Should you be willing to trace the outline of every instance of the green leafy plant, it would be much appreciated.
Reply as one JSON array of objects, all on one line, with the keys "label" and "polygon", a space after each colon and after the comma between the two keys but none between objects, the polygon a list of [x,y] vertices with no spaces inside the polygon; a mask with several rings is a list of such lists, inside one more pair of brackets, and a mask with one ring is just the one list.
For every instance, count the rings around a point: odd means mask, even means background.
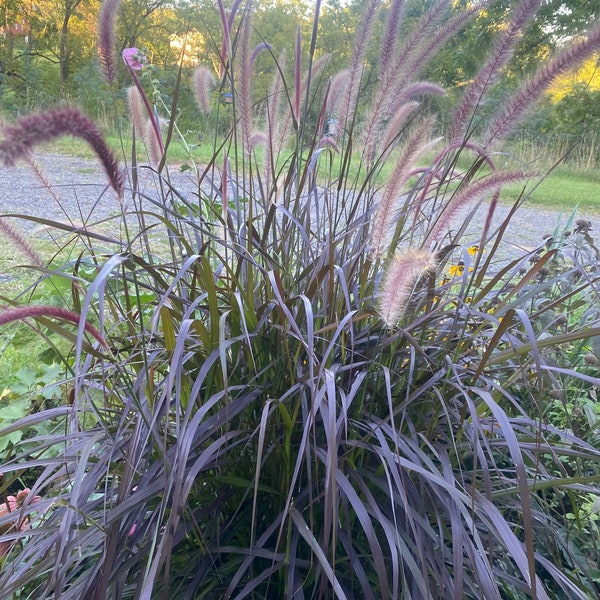
[{"label": "green leafy plant", "polygon": [[[24,305],[4,319],[36,318],[73,343],[71,403],[42,410],[0,430],[0,435],[65,419],[66,428],[23,446],[1,467],[6,475],[41,469],[30,491],[42,498],[21,512],[42,515],[32,526],[0,537],[0,541],[24,540],[10,549],[0,576],[0,597],[71,598],[589,598],[598,591],[593,548],[564,538],[564,531],[586,532],[591,522],[572,518],[597,490],[599,474],[585,471],[600,455],[592,442],[552,421],[544,405],[551,391],[599,385],[599,379],[564,360],[579,349],[591,350],[600,333],[599,314],[588,311],[558,322],[558,315],[597,300],[597,251],[585,227],[577,233],[588,245],[572,247],[557,238],[526,255],[501,259],[502,235],[519,206],[498,226],[493,212],[502,186],[528,178],[528,170],[501,170],[493,163],[492,146],[510,132],[554,76],[585,57],[600,45],[600,26],[551,59],[483,123],[478,108],[501,78],[520,33],[536,11],[536,1],[517,4],[489,57],[456,108],[447,138],[437,138],[433,116],[419,112],[419,98],[444,91],[419,77],[446,40],[458,34],[475,11],[451,11],[451,2],[438,2],[401,38],[403,2],[392,2],[381,49],[378,84],[365,111],[357,112],[364,62],[379,2],[367,3],[348,69],[325,82],[317,50],[320,3],[316,4],[307,61],[299,34],[291,66],[262,40],[253,40],[252,3],[219,4],[223,31],[216,90],[228,103],[226,136],[215,134],[212,160],[193,167],[194,193],[182,192],[168,166],[168,148],[177,136],[177,81],[165,126],[138,74],[145,61],[136,48],[122,54],[134,87],[129,96],[136,143],[147,147],[148,164],[137,164],[136,148],[126,180],[100,135],[74,107],[31,116],[4,131],[0,159],[11,163],[34,146],[63,133],[83,137],[94,150],[123,209],[122,229],[115,236],[70,228],[84,249],[81,259],[56,271],[72,282],[69,311]],[[100,57],[107,82],[117,81],[111,34],[119,2],[106,0],[99,18]],[[261,98],[252,87],[253,64],[259,53],[270,55],[274,65],[272,90]],[[455,222],[464,209],[488,210],[479,245],[465,242],[469,218]],[[140,171],[152,176],[158,193],[153,196],[138,184]]]}]

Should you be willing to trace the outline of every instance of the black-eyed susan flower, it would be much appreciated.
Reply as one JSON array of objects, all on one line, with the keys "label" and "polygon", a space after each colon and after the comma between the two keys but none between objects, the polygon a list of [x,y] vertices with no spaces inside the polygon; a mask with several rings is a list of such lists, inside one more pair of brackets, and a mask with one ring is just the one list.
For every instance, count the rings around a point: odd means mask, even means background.
[{"label": "black-eyed susan flower", "polygon": [[447,273],[451,278],[458,277],[464,272],[464,263],[460,262],[458,264],[454,265],[450,265],[447,270]]}]

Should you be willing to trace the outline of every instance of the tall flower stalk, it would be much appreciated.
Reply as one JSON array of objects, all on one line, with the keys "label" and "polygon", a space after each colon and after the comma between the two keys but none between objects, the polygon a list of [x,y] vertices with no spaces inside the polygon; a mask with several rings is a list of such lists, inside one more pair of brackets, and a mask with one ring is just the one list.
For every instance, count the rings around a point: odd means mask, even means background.
[{"label": "tall flower stalk", "polygon": [[27,159],[34,148],[39,145],[53,140],[60,137],[71,135],[85,140],[93,150],[103,166],[111,186],[121,198],[123,191],[123,174],[116,159],[96,125],[77,108],[71,107],[50,110],[21,117],[13,126],[4,127],[4,138],[0,143],[0,161],[9,166],[21,159]]}]

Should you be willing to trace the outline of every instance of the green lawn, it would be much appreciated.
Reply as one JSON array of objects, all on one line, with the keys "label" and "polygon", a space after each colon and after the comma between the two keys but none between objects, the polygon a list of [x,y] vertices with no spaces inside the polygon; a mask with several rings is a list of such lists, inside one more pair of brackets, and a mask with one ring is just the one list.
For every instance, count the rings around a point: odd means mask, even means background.
[{"label": "green lawn", "polygon": [[[572,209],[577,206],[582,209],[600,211],[600,176],[593,172],[576,172],[564,168],[553,172],[541,180],[533,180],[528,184],[525,192],[528,196],[528,205],[533,204],[564,209]],[[516,199],[523,190],[523,186],[518,184],[505,186],[501,197],[508,201]]]},{"label": "green lawn", "polygon": [[[543,178],[533,178],[527,186],[528,204],[533,204],[564,209],[572,209],[576,207],[600,211],[600,173],[591,170],[585,171],[578,171],[565,166],[561,166]],[[83,157],[93,157],[93,153],[83,141],[69,138],[59,140],[51,145],[51,149],[56,151]],[[208,162],[212,156],[212,147],[206,143],[200,146],[195,145],[190,147],[193,158],[199,165]],[[170,162],[181,164],[189,161],[189,156],[175,138],[169,149]],[[513,184],[505,187],[502,194],[502,199],[508,202],[513,201],[520,195],[523,189],[523,184]],[[108,141],[118,154],[121,146],[120,140],[115,136],[108,136]],[[144,161],[143,151],[140,147],[139,160]],[[125,141],[125,146],[130,153],[130,141]]]}]

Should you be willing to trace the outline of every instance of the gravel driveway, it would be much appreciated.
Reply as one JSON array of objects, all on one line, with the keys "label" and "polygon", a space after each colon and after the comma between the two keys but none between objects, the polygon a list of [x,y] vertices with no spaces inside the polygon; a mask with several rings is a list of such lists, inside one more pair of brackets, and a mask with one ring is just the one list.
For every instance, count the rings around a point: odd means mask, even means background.
[{"label": "gravel driveway", "polygon": [[[0,215],[13,213],[33,216],[56,221],[91,225],[120,214],[121,207],[113,190],[109,187],[101,165],[98,160],[54,154],[36,154],[34,158],[41,171],[47,179],[50,189],[45,186],[41,179],[34,174],[30,166],[22,162],[12,167],[0,166]],[[157,184],[149,169],[140,169],[140,191],[152,197],[156,197]],[[42,228],[39,224],[25,220],[14,221],[20,230],[29,233],[38,231]],[[194,186],[189,175],[177,174],[177,185],[183,187],[187,193],[192,193]]]},{"label": "gravel driveway", "polygon": [[[11,213],[36,216],[51,220],[70,221],[79,225],[83,223],[92,224],[119,215],[120,207],[113,191],[108,187],[102,169],[97,160],[48,153],[35,155],[35,160],[46,174],[55,196],[60,199],[59,203],[37,177],[33,175],[29,166],[22,163],[10,168],[0,166],[0,215]],[[562,211],[524,205],[517,213],[506,233],[504,243],[507,251],[514,249],[529,249],[538,245],[545,233],[551,233],[559,223],[565,224],[571,210]],[[149,169],[143,169],[140,174],[140,189],[150,196],[156,197],[156,184]],[[183,190],[188,196],[194,193],[195,185],[188,173],[172,173],[178,189]],[[44,230],[41,225],[23,220],[14,220],[15,227],[29,235],[36,235]],[[578,218],[592,220],[594,234],[600,230],[600,212],[578,214]],[[477,239],[477,231],[481,229],[484,210],[469,224],[473,240]],[[500,205],[495,213],[495,224],[499,225],[509,211],[510,206]]]}]

